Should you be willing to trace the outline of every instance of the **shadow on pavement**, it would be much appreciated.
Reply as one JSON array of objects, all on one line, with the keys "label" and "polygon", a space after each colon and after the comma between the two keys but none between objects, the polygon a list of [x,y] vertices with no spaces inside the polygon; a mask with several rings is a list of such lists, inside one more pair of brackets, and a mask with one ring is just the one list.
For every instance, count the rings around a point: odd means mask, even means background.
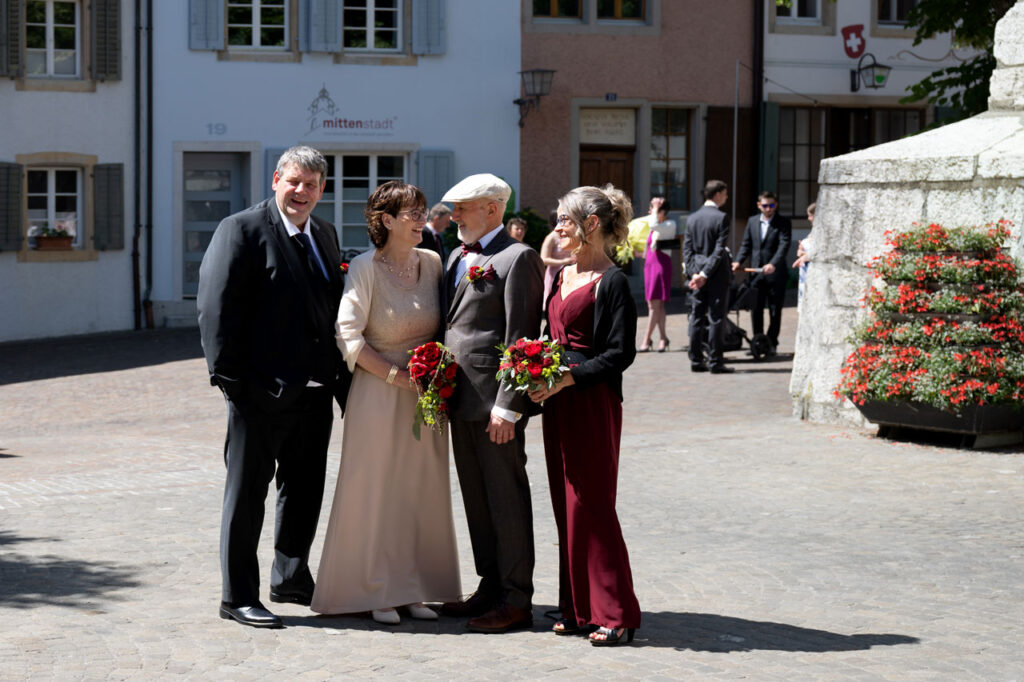
[{"label": "shadow on pavement", "polygon": [[684,650],[724,653],[769,650],[800,652],[826,652],[867,650],[877,646],[892,646],[920,643],[918,638],[895,634],[855,634],[849,635],[773,622],[761,622],[714,614],[661,612],[657,613],[644,613],[643,628],[637,631],[636,644],[640,646],[669,647]]},{"label": "shadow on pavement", "polygon": [[[140,584],[134,577],[134,570],[106,562],[93,562],[69,559],[51,555],[31,556],[5,551],[0,557],[0,607],[25,608],[48,605],[76,608],[96,608],[95,600],[117,590],[135,587]],[[17,536],[4,530],[0,535],[0,546],[39,541],[56,541],[44,538],[30,538]]]},{"label": "shadow on pavement", "polygon": [[0,385],[94,373],[122,370],[202,357],[198,328],[168,329],[116,332],[25,341],[0,343]]}]

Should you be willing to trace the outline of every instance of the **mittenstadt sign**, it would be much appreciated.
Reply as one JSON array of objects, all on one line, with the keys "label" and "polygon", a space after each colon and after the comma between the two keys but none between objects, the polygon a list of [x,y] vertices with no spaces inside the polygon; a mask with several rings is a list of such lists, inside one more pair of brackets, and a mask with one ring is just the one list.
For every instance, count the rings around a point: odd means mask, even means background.
[{"label": "mittenstadt sign", "polygon": [[309,127],[304,135],[308,135],[316,130],[328,135],[341,135],[371,137],[384,137],[393,136],[397,116],[382,118],[352,118],[341,114],[341,110],[335,103],[324,85],[307,109]]}]

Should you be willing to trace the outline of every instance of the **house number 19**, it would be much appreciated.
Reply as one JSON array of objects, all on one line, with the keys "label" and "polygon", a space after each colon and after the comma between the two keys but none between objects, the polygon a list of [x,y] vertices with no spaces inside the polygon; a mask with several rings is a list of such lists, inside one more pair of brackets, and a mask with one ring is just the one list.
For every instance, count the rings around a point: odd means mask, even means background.
[{"label": "house number 19", "polygon": [[226,134],[227,129],[227,125],[224,123],[207,123],[208,134],[213,135],[222,135]]}]

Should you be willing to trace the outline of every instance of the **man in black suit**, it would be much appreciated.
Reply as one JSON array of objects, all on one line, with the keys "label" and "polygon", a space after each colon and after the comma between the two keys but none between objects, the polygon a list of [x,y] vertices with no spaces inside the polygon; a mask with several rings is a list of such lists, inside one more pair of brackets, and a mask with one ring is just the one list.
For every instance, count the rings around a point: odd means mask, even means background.
[{"label": "man in black suit", "polygon": [[[723,321],[727,313],[731,273],[726,245],[730,232],[730,218],[719,209],[728,199],[727,185],[719,180],[708,180],[703,191],[705,201],[701,208],[689,215],[683,245],[684,276],[688,276],[688,287],[693,291],[689,330],[690,338],[689,354],[692,372],[710,371],[715,374],[730,373],[735,371],[723,363],[724,332]],[[708,359],[704,355],[705,341],[709,348]]]},{"label": "man in black suit", "polygon": [[322,502],[328,445],[333,421],[332,395],[343,405],[350,379],[335,341],[334,325],[343,287],[338,241],[332,224],[310,215],[324,190],[327,163],[321,153],[309,147],[292,147],[281,156],[272,179],[275,196],[221,221],[202,260],[197,300],[202,344],[212,382],[226,397],[228,420],[225,448],[226,477],[220,543],[222,579],[221,617],[256,627],[281,627],[283,622],[260,603],[257,546],[264,518],[264,501],[270,481],[276,477],[277,494],[274,557],[270,583],[270,600],[309,605],[315,585],[307,562]]},{"label": "man in black suit", "polygon": [[427,222],[422,231],[421,241],[418,247],[435,251],[441,258],[443,264],[446,260],[443,239],[443,235],[450,222],[451,210],[443,203],[437,203],[430,209]]},{"label": "man in black suit", "polygon": [[788,276],[787,257],[791,241],[791,224],[789,219],[777,213],[778,199],[772,191],[763,191],[758,198],[760,213],[749,218],[739,253],[731,267],[735,272],[749,256],[752,268],[758,268],[761,272],[760,279],[757,283],[755,303],[751,310],[752,329],[755,335],[764,333],[763,313],[766,302],[769,308],[769,324],[767,335],[770,346],[769,355],[776,355]]}]

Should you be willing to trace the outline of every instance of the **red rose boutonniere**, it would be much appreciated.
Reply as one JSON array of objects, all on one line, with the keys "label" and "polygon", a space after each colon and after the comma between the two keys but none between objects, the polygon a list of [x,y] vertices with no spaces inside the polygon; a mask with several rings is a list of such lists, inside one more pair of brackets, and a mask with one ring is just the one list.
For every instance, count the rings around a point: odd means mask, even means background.
[{"label": "red rose boutonniere", "polygon": [[470,284],[481,280],[486,281],[494,280],[496,277],[496,273],[492,264],[485,269],[479,266],[470,266],[467,271],[466,277]]},{"label": "red rose boutonniere", "polygon": [[345,275],[348,273],[349,268],[349,264],[344,262],[340,264],[340,269],[342,274]]}]

